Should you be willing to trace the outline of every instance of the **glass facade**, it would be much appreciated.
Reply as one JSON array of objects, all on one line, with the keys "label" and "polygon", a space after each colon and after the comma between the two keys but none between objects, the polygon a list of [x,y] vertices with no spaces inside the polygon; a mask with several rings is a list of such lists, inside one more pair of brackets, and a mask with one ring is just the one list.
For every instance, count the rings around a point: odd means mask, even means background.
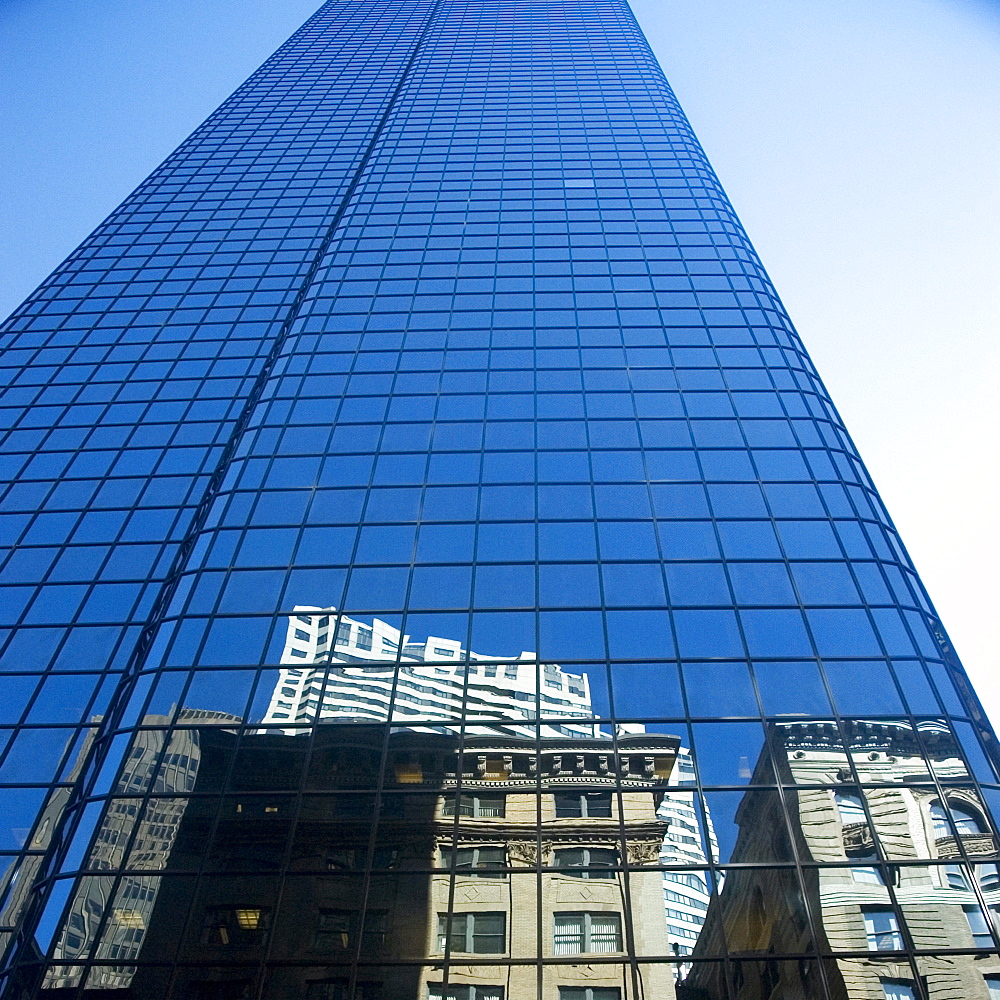
[{"label": "glass facade", "polygon": [[4,997],[376,1000],[982,1000],[1000,996],[997,744],[892,525],[783,308],[623,0],[331,0],[191,136],[16,312],[5,327],[3,645],[0,654]]}]

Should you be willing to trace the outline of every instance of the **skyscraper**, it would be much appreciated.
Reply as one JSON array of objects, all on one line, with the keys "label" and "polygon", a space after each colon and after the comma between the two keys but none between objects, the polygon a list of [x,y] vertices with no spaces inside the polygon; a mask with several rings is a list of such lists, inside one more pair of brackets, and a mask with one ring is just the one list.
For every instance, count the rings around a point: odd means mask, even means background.
[{"label": "skyscraper", "polygon": [[1000,997],[996,949],[998,761],[995,739],[853,445],[624,0],[330,0],[63,264],[6,324],[5,557],[0,702],[3,712],[5,997],[375,1000],[932,1000]]}]

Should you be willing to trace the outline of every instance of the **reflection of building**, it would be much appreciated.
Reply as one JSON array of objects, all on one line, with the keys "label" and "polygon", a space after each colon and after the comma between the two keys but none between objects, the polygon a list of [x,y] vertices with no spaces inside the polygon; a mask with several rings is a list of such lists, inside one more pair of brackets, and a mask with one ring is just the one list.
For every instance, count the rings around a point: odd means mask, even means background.
[{"label": "reflection of building", "polygon": [[[161,880],[159,874],[168,863],[189,799],[181,796],[194,790],[202,754],[198,728],[177,728],[166,738],[162,728],[150,728],[138,732],[116,783],[114,795],[93,840],[86,867],[95,874],[126,868],[130,873],[121,876],[93,874],[81,883],[71,902],[62,933],[53,950],[53,960],[67,964],[51,967],[42,986],[45,990],[79,985],[79,966],[68,964],[90,956],[121,963],[94,969],[87,978],[88,988],[118,989],[129,985],[134,971],[127,963],[138,956],[146,935]],[[200,722],[240,722],[235,717],[216,712],[181,709],[175,721],[182,727],[194,727]],[[172,720],[159,716],[145,716],[144,726],[163,727]],[[141,794],[155,795],[142,807]]]},{"label": "reflection of building", "polygon": [[[616,754],[607,741],[474,736],[461,743],[455,735],[401,731],[391,735],[380,788],[383,731],[376,726],[325,724],[310,745],[291,736],[255,734],[242,739],[218,727],[200,730],[201,762],[192,800],[177,828],[139,960],[196,963],[198,971],[182,972],[184,996],[248,996],[252,981],[229,963],[256,959],[265,949],[279,967],[268,984],[268,996],[336,997],[350,978],[352,961],[362,963],[368,997],[424,1000],[441,981],[447,958],[451,989],[472,986],[510,998],[534,996],[537,954],[581,962],[543,968],[543,995],[573,988],[628,991],[621,964],[605,960],[624,955],[629,935],[643,955],[666,953],[658,859],[665,824],[655,815],[662,784],[674,765],[678,741],[665,736],[622,736]],[[672,997],[672,977],[665,966],[643,972],[644,996]],[[145,966],[132,983],[135,996],[160,996],[166,986],[155,966]],[[197,883],[184,875],[202,866],[205,873]],[[368,881],[361,874],[369,857],[374,870]]]},{"label": "reflection of building", "polygon": [[[314,698],[304,669],[285,667],[267,713],[272,723],[286,684],[297,684],[306,712],[323,706],[323,720],[305,739],[301,728],[260,724],[240,738],[235,716],[185,708],[172,720],[148,715],[130,748],[90,851],[87,875],[77,885],[42,988],[50,995],[155,997],[169,989],[157,970],[173,960],[199,970],[174,979],[174,996],[244,998],[253,992],[253,978],[223,966],[268,956],[285,968],[270,975],[266,995],[340,998],[355,976],[362,1000],[423,1000],[457,990],[460,996],[519,998],[532,995],[537,981],[559,996],[629,997],[637,987],[650,996],[672,997],[675,974],[667,964],[628,973],[627,950],[658,957],[677,953],[676,937],[664,918],[664,876],[659,865],[704,863],[706,857],[689,843],[698,823],[692,797],[671,787],[692,780],[691,757],[675,737],[647,734],[637,725],[619,727],[613,735],[581,720],[591,714],[587,678],[542,665],[541,680],[557,693],[573,688],[572,724],[531,726],[512,706],[534,701],[536,665],[530,659],[470,658],[445,639],[402,644],[402,655],[422,670],[422,692],[438,717],[391,730],[363,722],[355,711],[366,679],[389,680],[394,665],[362,655],[399,635],[376,621],[370,642],[354,620],[332,662],[321,655],[319,674],[359,660],[358,675]],[[461,672],[437,669],[448,647],[471,668],[466,687],[485,703],[492,691],[502,722],[461,728],[454,724]],[[308,648],[301,626],[311,625],[318,646],[329,616],[301,614],[291,623],[287,650]],[[700,920],[700,889],[680,872],[665,876]],[[566,961],[539,971],[537,957]]]},{"label": "reflection of building", "polygon": [[[70,788],[65,785],[54,789],[48,795],[26,845],[31,852],[5,872],[0,883],[0,899],[4,900],[0,913],[0,922],[5,927],[15,926],[29,904],[35,880],[42,867],[43,853],[50,845],[54,831],[63,816],[70,797]],[[82,740],[69,775],[71,781],[77,778],[92,744],[93,734],[92,729]],[[10,931],[0,932],[0,947],[6,948],[10,942]]]},{"label": "reflection of building", "polygon": [[[690,955],[701,933],[711,896],[701,819],[696,804],[697,794],[693,788],[690,792],[671,790],[664,794],[657,815],[668,823],[660,855],[660,864],[664,866],[687,866],[690,870],[665,870],[663,876],[664,903],[669,944],[672,955]],[[690,751],[682,747],[678,754],[674,772],[671,778],[671,785],[695,785],[695,773]],[[708,838],[713,854],[717,856],[717,844],[710,816],[707,816]],[[681,966],[678,975],[687,970],[688,966]]]},{"label": "reflection of building", "polygon": [[486,656],[464,650],[459,641],[432,637],[418,643],[378,618],[369,623],[342,616],[338,619],[333,608],[298,607],[289,621],[281,662],[283,666],[263,722],[301,724],[328,718],[346,718],[356,721],[385,721],[392,705],[392,722],[429,728],[455,729],[457,720],[484,721],[500,719],[511,734],[533,735],[537,718],[544,718],[543,735],[595,736],[588,675],[567,672],[554,664],[538,664],[534,653],[524,652],[514,658]]},{"label": "reflection of building", "polygon": [[[902,740],[898,728],[854,726],[859,749],[830,762],[829,715],[954,711],[970,721],[968,753],[996,750],[910,565],[793,329],[623,0],[330,0],[35,295],[14,321],[16,378],[5,396],[4,462],[18,479],[3,495],[5,607],[0,692],[5,724],[0,771],[16,827],[33,827],[6,912],[19,999],[102,991],[158,1000],[347,1000],[433,1000],[656,1000],[672,991],[671,964],[689,994],[824,1000],[809,933],[840,949],[827,978],[867,1000],[909,989],[901,962],[880,976],[867,942],[926,942],[941,958],[917,957],[941,1000],[979,1000],[990,959],[955,958],[944,944],[985,940],[971,900],[994,891],[979,801],[931,728],[911,735],[932,745],[963,836],[934,833],[933,809],[948,823],[949,799],[900,750],[879,761],[890,781],[863,785],[856,778]],[[156,738],[142,720],[186,691],[189,709],[267,710],[241,724],[192,716]],[[709,903],[698,873],[714,865],[709,818],[728,853],[732,804],[741,799],[736,866]],[[730,790],[759,752],[758,708],[780,719],[752,790]],[[683,743],[700,769],[695,785],[663,780]],[[93,727],[93,752],[74,774],[64,741]],[[158,785],[145,768],[153,753],[186,756]],[[793,873],[797,860],[833,859],[839,867]],[[444,890],[443,849],[461,877]],[[447,633],[419,643],[392,628]],[[897,867],[872,866],[872,844]],[[813,728],[785,722],[821,713]],[[980,870],[961,870],[962,847]]]},{"label": "reflection of building", "polygon": [[[465,717],[502,719],[505,732],[531,738],[536,728],[527,720],[543,716],[542,735],[605,736],[596,723],[556,724],[553,718],[586,719],[593,717],[588,675],[568,673],[554,664],[537,664],[533,653],[522,652],[518,658],[487,657],[465,651],[457,641],[430,637],[418,643],[376,618],[370,623],[336,615],[333,608],[297,607],[298,614],[289,621],[282,658],[283,668],[263,721],[307,723],[316,717],[382,721],[392,708],[392,721],[430,730],[420,722],[440,720],[439,732],[453,729],[465,706]],[[663,872],[663,899],[669,954],[689,954],[700,932],[710,896],[706,870]],[[707,865],[694,793],[672,790],[663,794],[657,815],[667,822],[658,857],[661,866]],[[677,756],[670,784],[694,784],[693,761],[685,749]],[[466,733],[488,733],[496,727],[466,726]],[[625,727],[618,732],[642,731],[642,726]]]},{"label": "reflection of building", "polygon": [[[915,948],[935,956],[917,960],[919,974],[930,996],[991,1000],[1000,992],[1000,960],[990,931],[1000,905],[1000,873],[996,865],[997,846],[950,729],[935,720],[918,724],[859,721],[845,723],[847,746],[835,721],[771,723],[768,741],[736,816],[739,831],[731,862],[763,865],[791,862],[795,856],[825,866],[804,868],[804,896],[791,867],[731,868],[723,890],[710,909],[694,956],[727,953],[749,957],[829,951],[836,957],[824,964],[833,998],[917,998],[921,989],[903,952],[909,938]],[[819,988],[817,963],[768,961],[747,964],[760,972],[756,978],[739,969],[739,981],[731,984],[739,997],[801,996]],[[680,993],[696,998],[726,997],[720,968],[694,965]],[[790,843],[775,778],[781,783],[792,830]],[[977,955],[946,954],[957,949],[986,949]],[[810,912],[820,935],[812,941]]]},{"label": "reflection of building", "polygon": [[[557,995],[557,989],[606,990],[631,995],[630,985],[619,964],[588,964],[585,954],[604,959],[626,951],[625,940],[631,931],[638,954],[663,955],[666,950],[660,871],[644,867],[657,864],[666,825],[655,813],[661,795],[656,786],[669,778],[674,765],[678,741],[672,737],[624,734],[617,739],[617,755],[605,740],[542,740],[537,753],[530,742],[476,738],[476,755],[465,754],[459,820],[455,828],[458,852],[466,859],[473,845],[499,844],[512,868],[509,905],[504,892],[486,897],[483,880],[472,881],[456,871],[454,911],[462,909],[458,901],[486,906],[488,898],[504,900],[498,908],[511,927],[511,956],[528,958],[537,954],[545,958],[581,955],[581,965],[543,967],[541,996]],[[654,966],[642,974],[642,996],[673,996],[670,970]],[[525,967],[510,971],[509,997],[535,996],[535,968]],[[446,884],[437,880],[435,907],[444,910]],[[526,874],[539,863],[543,872],[539,880]],[[482,799],[494,803],[483,817]],[[470,977],[453,978],[454,983],[476,982]],[[620,867],[629,866],[627,887]],[[541,941],[534,924],[538,912]]]}]

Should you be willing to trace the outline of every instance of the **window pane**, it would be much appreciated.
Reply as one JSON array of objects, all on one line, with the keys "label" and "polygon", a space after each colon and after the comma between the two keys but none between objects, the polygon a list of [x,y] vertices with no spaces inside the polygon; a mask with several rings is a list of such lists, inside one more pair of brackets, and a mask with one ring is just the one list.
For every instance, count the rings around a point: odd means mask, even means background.
[{"label": "window pane", "polygon": [[888,980],[882,979],[882,984],[885,1000],[916,1000],[916,994],[912,984],[908,982],[896,980]]},{"label": "window pane", "polygon": [[903,945],[902,938],[894,911],[888,908],[865,908],[863,912],[868,948],[872,951],[888,951],[901,949]]},{"label": "window pane", "polygon": [[590,914],[590,940],[588,944],[588,951],[603,953],[620,951],[622,944],[621,940],[620,919],[619,914]]},{"label": "window pane", "polygon": [[584,915],[580,913],[557,913],[554,919],[555,923],[554,938],[554,954],[571,954],[583,952],[583,923]]}]

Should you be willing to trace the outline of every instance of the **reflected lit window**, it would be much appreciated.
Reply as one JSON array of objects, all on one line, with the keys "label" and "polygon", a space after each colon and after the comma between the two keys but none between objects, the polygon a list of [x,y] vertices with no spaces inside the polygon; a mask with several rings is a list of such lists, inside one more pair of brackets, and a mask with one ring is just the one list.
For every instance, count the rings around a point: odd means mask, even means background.
[{"label": "reflected lit window", "polygon": [[916,994],[913,983],[907,980],[898,980],[882,979],[881,983],[883,990],[885,1000],[916,1000]]},{"label": "reflected lit window", "polygon": [[853,793],[838,791],[834,795],[835,801],[841,821],[845,825],[868,822],[860,795]]},{"label": "reflected lit window", "polygon": [[554,797],[556,818],[610,818],[612,814],[611,800],[612,796],[610,792],[598,791],[581,792],[577,791],[570,792],[555,792]]},{"label": "reflected lit window", "polygon": [[498,986],[450,985],[446,987],[441,984],[428,984],[428,1000],[503,1000],[504,996],[503,988]]},{"label": "reflected lit window", "polygon": [[[334,952],[354,951],[358,944],[359,913],[353,910],[321,909],[317,921],[314,946],[318,950]],[[360,944],[362,952],[369,953],[384,946],[389,912],[382,910],[371,910],[366,912],[361,934]]]},{"label": "reflected lit window", "polygon": [[977,948],[994,948],[994,943],[991,926],[985,915],[978,905],[967,905],[963,908],[973,940],[973,946]]},{"label": "reflected lit window", "polygon": [[146,925],[142,914],[140,911],[132,909],[122,909],[116,908],[113,912],[113,918],[115,922],[120,928],[144,930]]},{"label": "reflected lit window", "polygon": [[554,914],[554,954],[609,953],[622,951],[621,919],[619,913],[609,912],[566,912]]},{"label": "reflected lit window", "polygon": [[226,946],[244,946],[258,943],[267,929],[269,922],[269,910],[264,908],[244,907],[211,907],[206,910],[202,932],[202,943]]},{"label": "reflected lit window", "polygon": [[560,986],[558,1000],[620,1000],[621,994],[619,988],[595,987],[566,987]]},{"label": "reflected lit window", "polygon": [[503,954],[506,950],[506,914],[502,912],[476,912],[478,913],[438,914],[438,952],[446,951],[479,954]]},{"label": "reflected lit window", "polygon": [[504,757],[494,756],[487,756],[484,763],[482,776],[484,780],[491,781],[505,781],[509,779],[508,766],[508,762]]},{"label": "reflected lit window", "polygon": [[903,941],[895,913],[890,907],[865,907],[863,912],[868,951],[891,951],[903,949]]},{"label": "reflected lit window", "polygon": [[[464,794],[457,797],[458,815],[476,818],[503,818],[505,814],[506,795],[501,794]],[[443,805],[443,816],[454,816],[456,811],[456,800],[452,798],[446,798]]]},{"label": "reflected lit window", "polygon": [[491,878],[504,878],[507,874],[502,870],[506,867],[505,848],[498,846],[489,846],[485,847],[475,847],[459,848],[443,854],[443,864],[447,867],[454,865],[457,875],[468,877]]},{"label": "reflected lit window", "polygon": [[554,851],[554,867],[564,870],[563,874],[581,878],[596,879],[615,878],[614,868],[616,864],[617,855],[615,850],[604,848],[568,848]]}]

